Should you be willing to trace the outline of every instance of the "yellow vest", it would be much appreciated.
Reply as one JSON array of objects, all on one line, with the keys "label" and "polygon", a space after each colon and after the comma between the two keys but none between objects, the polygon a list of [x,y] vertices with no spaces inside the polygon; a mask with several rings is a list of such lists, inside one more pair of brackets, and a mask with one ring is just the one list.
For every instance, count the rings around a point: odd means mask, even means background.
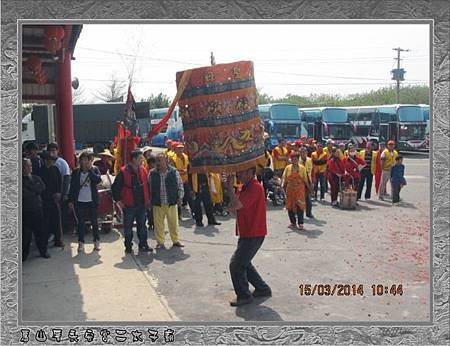
[{"label": "yellow vest", "polygon": [[262,175],[263,168],[270,167],[271,157],[270,153],[267,151],[266,150],[265,155],[266,159],[265,164],[264,166],[258,164],[256,167],[256,175]]},{"label": "yellow vest", "polygon": [[[187,172],[189,163],[189,159],[187,155],[183,153],[182,153],[184,160],[177,155],[176,154],[171,156],[171,158],[175,165],[175,167],[180,173],[181,178],[184,184],[188,181],[188,174]],[[184,173],[180,172],[180,170],[184,170],[185,171]]]},{"label": "yellow vest", "polygon": [[[311,155],[311,159],[314,160],[322,160],[326,158],[328,156],[326,152],[323,150],[322,154],[319,156],[317,152],[318,151],[313,152]],[[318,173],[322,173],[326,172],[327,165],[326,163],[322,165],[314,165],[314,168]]]},{"label": "yellow vest", "polygon": [[215,204],[219,204],[223,202],[223,192],[221,178],[220,174],[216,173],[209,173],[208,176],[208,183],[210,191],[210,195],[212,203]]},{"label": "yellow vest", "polygon": [[283,160],[278,160],[274,152],[276,152],[280,155],[278,156],[287,156],[288,152],[288,149],[286,148],[282,148],[278,146],[273,150],[273,155],[272,153],[273,159],[273,164],[274,170],[278,170],[283,169],[286,167],[287,163],[287,161]]},{"label": "yellow vest", "polygon": [[[298,173],[305,183],[308,183],[308,178],[306,169],[303,165],[299,164],[298,165]],[[286,184],[286,179],[291,175],[292,171],[293,164],[289,164],[285,169],[282,176],[283,184]]]},{"label": "yellow vest", "polygon": [[398,155],[398,153],[395,149],[392,154],[388,149],[385,149],[382,154],[384,154],[385,160],[381,160],[382,164],[382,169],[385,170],[390,170],[395,163],[395,160]]},{"label": "yellow vest", "polygon": [[165,155],[169,158],[171,158],[174,154],[175,156],[175,152],[167,148],[163,150],[164,155]]},{"label": "yellow vest", "polygon": [[[374,174],[375,174],[376,160],[377,153],[376,151],[372,151],[371,166],[371,173]],[[361,159],[365,160],[365,156],[366,150],[364,149],[359,152],[359,157],[360,155]]]},{"label": "yellow vest", "polygon": [[312,159],[308,157],[307,156],[306,160],[304,164],[301,157],[300,156],[299,161],[300,165],[304,166],[306,170],[307,175],[309,179],[309,182],[311,182],[311,175],[313,167]]},{"label": "yellow vest", "polygon": [[[323,148],[323,152],[325,152],[330,158],[331,156],[331,151],[327,148],[329,147],[325,147]],[[334,146],[333,148],[335,148]]]}]

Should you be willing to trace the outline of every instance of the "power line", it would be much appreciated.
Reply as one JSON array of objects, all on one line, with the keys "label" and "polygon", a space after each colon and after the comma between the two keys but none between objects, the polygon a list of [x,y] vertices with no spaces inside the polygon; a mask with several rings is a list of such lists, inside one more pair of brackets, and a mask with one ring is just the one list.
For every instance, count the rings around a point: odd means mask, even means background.
[{"label": "power line", "polygon": [[[376,82],[370,83],[291,83],[279,82],[281,83],[273,82],[269,82],[267,83],[262,83],[265,85],[301,85],[305,86],[324,85],[389,85],[389,83],[374,83]],[[138,80],[134,80],[135,83],[161,84],[173,84],[173,82],[163,81]],[[112,80],[104,79],[78,78],[83,82],[87,81],[88,82],[110,82]],[[417,81],[417,83],[409,83],[412,84],[424,84]],[[118,82],[122,82],[119,79]],[[123,82],[127,82],[124,79]]]}]

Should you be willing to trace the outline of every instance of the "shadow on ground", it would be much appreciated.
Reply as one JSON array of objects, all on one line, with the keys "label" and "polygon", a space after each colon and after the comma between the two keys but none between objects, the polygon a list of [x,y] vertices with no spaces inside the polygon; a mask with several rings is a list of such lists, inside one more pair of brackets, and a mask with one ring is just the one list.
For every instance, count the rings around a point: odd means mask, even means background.
[{"label": "shadow on ground", "polygon": [[244,305],[236,308],[236,315],[242,318],[246,321],[284,321],[281,317],[276,311],[269,307],[261,304],[265,302],[268,298],[256,298],[252,304]]}]

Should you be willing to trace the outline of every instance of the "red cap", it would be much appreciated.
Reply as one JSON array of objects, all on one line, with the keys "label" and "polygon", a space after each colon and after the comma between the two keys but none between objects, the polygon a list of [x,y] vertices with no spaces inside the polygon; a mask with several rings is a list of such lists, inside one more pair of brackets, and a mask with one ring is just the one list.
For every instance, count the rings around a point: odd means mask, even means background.
[{"label": "red cap", "polygon": [[390,145],[390,144],[395,145],[395,141],[391,140],[389,140],[387,144]]}]

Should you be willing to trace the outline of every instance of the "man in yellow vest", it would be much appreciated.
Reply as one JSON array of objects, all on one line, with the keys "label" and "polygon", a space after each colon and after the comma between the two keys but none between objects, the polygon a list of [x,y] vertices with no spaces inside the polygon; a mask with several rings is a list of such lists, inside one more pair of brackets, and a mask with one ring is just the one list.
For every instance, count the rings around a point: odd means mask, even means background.
[{"label": "man in yellow vest", "polygon": [[323,147],[323,143],[319,142],[317,145],[317,149],[311,154],[311,158],[313,163],[313,169],[315,178],[314,193],[314,198],[317,199],[318,186],[320,182],[320,200],[323,200],[326,190],[326,172],[328,156],[326,152],[324,151]]},{"label": "man in yellow vest", "polygon": [[173,146],[174,142],[172,140],[168,139],[167,138],[166,145],[166,149],[163,150],[164,155],[169,159],[169,163],[171,163],[171,161],[170,160],[172,155],[174,155]]},{"label": "man in yellow vest", "polygon": [[272,153],[274,172],[274,174],[281,178],[283,174],[284,170],[288,163],[288,150],[286,146],[286,141],[282,137],[279,141],[279,142],[278,146],[273,149]]},{"label": "man in yellow vest", "polygon": [[[188,177],[189,157],[184,152],[184,143],[176,143],[174,147],[174,154],[170,156],[171,164],[176,168],[179,173],[183,183],[185,193],[183,199],[182,206],[186,206],[187,203],[192,213],[193,207],[191,196],[191,191],[190,186],[188,181]],[[178,217],[181,221],[181,206],[178,206]]]},{"label": "man in yellow vest", "polygon": [[368,141],[366,145],[366,149],[364,149],[359,152],[359,156],[364,160],[366,164],[362,170],[360,171],[361,177],[358,189],[357,195],[357,199],[360,199],[362,195],[362,191],[364,187],[366,181],[365,199],[367,200],[371,198],[371,191],[373,179],[373,175],[375,174],[376,162],[376,151],[373,151],[372,142]]},{"label": "man in yellow vest", "polygon": [[384,201],[384,197],[389,196],[386,192],[386,187],[391,177],[391,167],[395,164],[395,160],[399,153],[395,149],[394,151],[395,143],[393,140],[388,141],[387,149],[384,150],[381,155],[382,171],[381,181],[380,185],[379,194],[379,199]]},{"label": "man in yellow vest", "polygon": [[328,139],[326,143],[326,147],[322,150],[328,155],[326,156],[331,157],[331,152],[334,147],[335,143],[332,139]]},{"label": "man in yellow vest", "polygon": [[[348,156],[348,150],[345,149],[345,142],[344,144],[343,142],[339,144],[339,157],[341,160],[345,157],[343,156]],[[329,156],[331,156],[330,154]]]},{"label": "man in yellow vest", "polygon": [[[312,159],[307,156],[307,151],[306,147],[301,147],[299,151],[300,153],[300,157],[299,161],[300,165],[304,166],[307,174],[308,186],[309,184],[311,188],[312,182],[312,174],[313,166]],[[313,189],[309,188],[306,192],[306,216],[313,219],[314,217],[312,214],[312,205],[310,189],[311,190]]]},{"label": "man in yellow vest", "polygon": [[189,177],[192,188],[193,194],[193,208],[192,210],[193,214],[193,218],[195,219],[197,227],[205,227],[202,221],[203,217],[202,210],[202,202],[203,204],[208,221],[208,225],[221,225],[221,223],[216,221],[214,214],[213,207],[211,199],[210,188],[211,181],[209,178],[209,174],[199,173],[192,173]]}]

